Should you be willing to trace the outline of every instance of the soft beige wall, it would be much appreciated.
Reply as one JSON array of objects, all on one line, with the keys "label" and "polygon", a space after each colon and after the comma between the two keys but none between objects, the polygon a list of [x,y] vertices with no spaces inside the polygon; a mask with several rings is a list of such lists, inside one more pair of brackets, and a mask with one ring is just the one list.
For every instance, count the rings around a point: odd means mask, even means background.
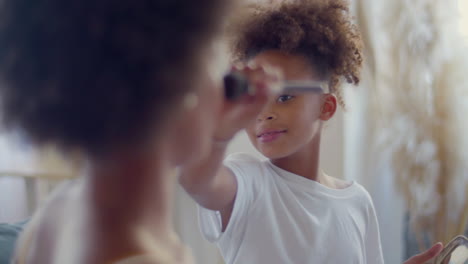
[{"label": "soft beige wall", "polygon": [[460,13],[461,17],[460,21],[460,25],[459,25],[461,33],[465,36],[466,39],[468,39],[468,1],[464,0],[458,0]]}]

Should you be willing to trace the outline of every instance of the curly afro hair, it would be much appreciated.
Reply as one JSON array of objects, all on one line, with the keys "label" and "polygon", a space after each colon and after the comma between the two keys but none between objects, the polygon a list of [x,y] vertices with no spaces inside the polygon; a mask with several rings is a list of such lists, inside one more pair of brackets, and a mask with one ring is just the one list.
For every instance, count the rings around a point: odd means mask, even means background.
[{"label": "curly afro hair", "polygon": [[190,79],[201,60],[200,49],[207,45],[218,29],[226,2],[221,0],[3,0],[0,7],[0,108],[6,128],[18,128],[38,144],[53,142],[65,148],[77,147],[88,152],[103,150],[120,142],[141,138],[150,125],[161,121],[170,114],[175,101],[191,90]]},{"label": "curly afro hair", "polygon": [[248,60],[266,50],[278,50],[293,54],[304,56],[309,59],[311,63],[321,76],[330,78],[330,85],[331,91],[337,94],[340,102],[343,106],[339,84],[342,78],[348,82],[357,85],[359,81],[362,64],[362,41],[357,27],[351,23],[351,18],[347,1],[341,0],[304,0],[300,1],[286,1],[277,5],[266,6],[256,5],[249,5],[247,11],[231,24],[230,32],[232,40],[232,49],[234,57],[239,60]]}]

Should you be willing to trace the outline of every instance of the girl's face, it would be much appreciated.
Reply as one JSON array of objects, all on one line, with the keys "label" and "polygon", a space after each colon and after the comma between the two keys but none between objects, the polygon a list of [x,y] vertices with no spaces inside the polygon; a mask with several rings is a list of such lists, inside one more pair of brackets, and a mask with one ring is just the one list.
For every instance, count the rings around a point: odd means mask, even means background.
[{"label": "girl's face", "polygon": [[[289,156],[299,151],[309,143],[314,137],[320,133],[323,121],[330,119],[336,108],[336,98],[329,94],[308,93],[306,94],[285,94],[271,98],[262,111],[257,117],[256,121],[246,129],[248,135],[250,140],[257,150],[270,159],[277,159]],[[290,81],[322,81],[307,59],[301,56],[287,54],[277,51],[272,50],[261,53],[252,60],[259,65],[265,64],[280,68],[284,75],[285,80]]]}]

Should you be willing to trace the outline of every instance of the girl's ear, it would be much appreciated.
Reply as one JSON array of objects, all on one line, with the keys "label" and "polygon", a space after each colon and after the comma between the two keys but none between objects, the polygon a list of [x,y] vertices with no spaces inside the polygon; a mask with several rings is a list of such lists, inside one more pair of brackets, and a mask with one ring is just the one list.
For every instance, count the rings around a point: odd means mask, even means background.
[{"label": "girl's ear", "polygon": [[325,94],[324,97],[321,109],[320,117],[319,118],[324,121],[327,121],[332,118],[335,113],[337,109],[337,99],[335,95],[331,94]]}]

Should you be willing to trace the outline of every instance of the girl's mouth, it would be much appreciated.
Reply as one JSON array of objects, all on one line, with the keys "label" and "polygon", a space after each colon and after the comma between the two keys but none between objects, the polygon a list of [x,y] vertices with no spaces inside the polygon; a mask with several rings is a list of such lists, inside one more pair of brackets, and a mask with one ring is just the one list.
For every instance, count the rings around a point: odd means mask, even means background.
[{"label": "girl's mouth", "polygon": [[259,138],[260,142],[265,143],[271,142],[279,138],[282,134],[286,133],[286,130],[267,130],[265,131],[264,131],[258,135],[257,134],[257,138]]}]

